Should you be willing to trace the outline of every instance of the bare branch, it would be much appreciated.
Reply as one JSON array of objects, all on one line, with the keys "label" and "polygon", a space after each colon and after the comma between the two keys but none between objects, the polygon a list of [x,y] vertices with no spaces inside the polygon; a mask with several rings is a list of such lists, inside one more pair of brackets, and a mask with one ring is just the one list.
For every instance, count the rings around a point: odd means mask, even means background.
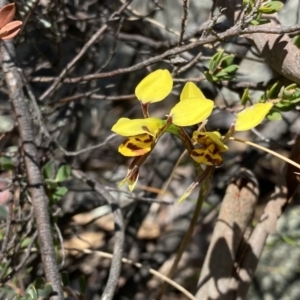
[{"label": "bare branch", "polygon": [[[87,51],[103,34],[108,28],[109,27],[108,22],[100,28],[90,39],[82,48],[81,50],[72,60],[60,74],[61,75],[57,76],[55,80],[51,86],[41,95],[40,100],[43,100],[51,95],[55,90],[65,76],[78,61]],[[120,14],[121,12],[125,10],[132,0],[130,0],[121,6],[119,10],[113,13],[109,19],[111,22],[115,16]]]},{"label": "bare branch", "polygon": [[[117,75],[124,74],[136,71],[153,64],[162,61],[167,57],[176,55],[195,48],[198,46],[210,43],[213,43],[219,40],[225,40],[229,37],[240,35],[246,35],[254,33],[280,34],[289,33],[294,33],[300,31],[300,23],[292,26],[284,26],[280,28],[271,28],[267,26],[250,26],[244,29],[240,27],[233,27],[227,30],[223,33],[218,34],[218,36],[210,35],[200,40],[178,47],[168,50],[161,54],[134,65],[130,67],[119,69],[113,71],[96,74],[92,74],[83,76],[71,78],[66,78],[62,80],[62,82],[69,83],[75,83],[103,78],[113,77]],[[58,77],[35,77],[30,80],[33,82],[51,82],[55,81]],[[300,83],[299,77],[295,82]]]},{"label": "bare branch", "polygon": [[[30,114],[27,106],[22,88],[22,80],[14,62],[15,50],[11,42],[2,42],[1,47],[0,54],[6,82],[13,108],[18,120],[18,127],[22,143],[30,191],[32,198],[32,202],[38,229],[39,242],[41,249],[41,254],[44,268],[47,280],[52,285],[53,289],[57,294],[53,299],[63,299],[63,295],[61,285],[60,278],[56,261],[52,237],[48,206],[48,199],[44,189],[44,183],[39,165],[37,149],[33,133]],[[0,6],[4,5],[6,1],[1,1]]]},{"label": "bare branch", "polygon": [[82,172],[77,170],[73,170],[72,172],[74,176],[84,181],[108,202],[111,206],[115,224],[115,242],[114,246],[113,255],[108,281],[103,292],[101,299],[105,300],[109,300],[113,298],[114,292],[117,286],[121,269],[122,264],[123,248],[125,236],[124,231],[124,223],[122,213],[116,200],[112,197],[110,193],[106,191],[104,187],[102,186],[96,181],[90,178]]}]

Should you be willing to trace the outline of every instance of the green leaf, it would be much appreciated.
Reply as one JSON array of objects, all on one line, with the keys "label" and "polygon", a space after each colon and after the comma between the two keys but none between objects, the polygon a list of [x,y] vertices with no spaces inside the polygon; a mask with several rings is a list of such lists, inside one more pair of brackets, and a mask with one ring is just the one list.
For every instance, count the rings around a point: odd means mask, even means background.
[{"label": "green leaf", "polygon": [[280,112],[276,111],[271,111],[267,114],[266,118],[270,121],[277,121],[282,119],[282,116]]},{"label": "green leaf", "polygon": [[38,299],[38,295],[36,290],[34,286],[32,284],[29,289],[26,291],[26,295],[28,295],[32,298],[28,298],[30,299],[37,300]]},{"label": "green leaf", "polygon": [[0,220],[3,219],[5,220],[7,217],[8,213],[6,207],[2,205],[0,205]]},{"label": "green leaf", "polygon": [[223,57],[225,50],[224,49],[220,51],[216,54],[218,55],[215,55],[215,61],[217,65],[217,67],[220,63]]},{"label": "green leaf", "polygon": [[288,101],[281,101],[277,103],[276,103],[275,107],[277,108],[275,109],[281,110],[279,111],[285,112],[289,111],[295,108],[295,104],[291,103]]},{"label": "green leaf", "polygon": [[55,177],[56,182],[61,182],[65,181],[70,177],[71,173],[71,169],[69,165],[64,165],[60,167],[56,175],[56,179]]},{"label": "green leaf", "polygon": [[70,285],[69,274],[65,272],[62,272],[61,275],[61,279],[63,283],[63,286],[68,286]]},{"label": "green leaf", "polygon": [[213,82],[214,81],[213,78],[212,74],[208,71],[204,71],[204,74],[206,78],[209,82]]},{"label": "green leaf", "polygon": [[174,135],[175,136],[180,138],[181,136],[180,132],[177,126],[173,124],[172,124],[167,128],[166,132],[168,132]]},{"label": "green leaf", "polygon": [[270,23],[270,20],[266,19],[261,19],[257,20],[254,20],[250,21],[250,24],[253,25],[258,26],[256,25],[261,25],[265,24]]},{"label": "green leaf", "polygon": [[241,103],[244,107],[247,103],[247,102],[251,100],[249,94],[249,88],[246,88],[243,93],[243,94],[241,98]]},{"label": "green leaf", "polygon": [[217,68],[221,61],[224,53],[224,50],[217,52],[210,60],[209,65],[208,67],[211,72],[214,72],[216,68]]},{"label": "green leaf", "polygon": [[47,179],[45,180],[46,186],[46,188],[49,190],[54,190],[56,189],[58,184],[57,183],[57,182],[51,179]]},{"label": "green leaf", "polygon": [[225,78],[228,74],[228,73],[223,70],[222,70],[216,74],[214,75],[219,79],[217,80],[221,80]]},{"label": "green leaf", "polygon": [[54,176],[54,171],[53,162],[51,161],[49,161],[44,165],[43,172],[44,179],[52,179]]},{"label": "green leaf", "polygon": [[31,240],[31,238],[25,238],[22,240],[21,247],[21,248],[25,248],[30,244]]},{"label": "green leaf", "polygon": [[65,187],[61,187],[57,189],[54,191],[55,192],[51,194],[51,199],[55,202],[59,201],[68,191],[69,190]]},{"label": "green leaf", "polygon": [[39,298],[45,299],[49,299],[52,293],[53,293],[53,289],[51,285],[52,284],[46,283],[48,284],[44,285],[43,289],[38,289],[38,294]]},{"label": "green leaf", "polygon": [[272,1],[264,4],[258,8],[258,11],[265,14],[272,14],[277,12],[281,10],[283,6],[283,3],[279,1]]},{"label": "green leaf", "polygon": [[298,35],[294,37],[293,42],[296,47],[300,49],[300,35]]},{"label": "green leaf", "polygon": [[79,278],[79,281],[80,289],[79,289],[81,294],[84,295],[86,292],[87,287],[87,283],[85,278],[82,274]]},{"label": "green leaf", "polygon": [[233,64],[234,59],[234,55],[228,55],[224,57],[223,56],[221,63],[222,68],[225,68]]},{"label": "green leaf", "polygon": [[237,65],[231,65],[227,67],[222,70],[224,72],[228,73],[232,73],[236,71],[237,69],[238,71],[239,66]]},{"label": "green leaf", "polygon": [[14,170],[14,165],[12,159],[8,157],[4,156],[3,156],[1,157],[0,158],[0,169],[5,170],[5,171],[8,170]]},{"label": "green leaf", "polygon": [[45,280],[41,277],[39,277],[35,279],[34,284],[33,284],[35,288],[43,288],[45,284]]},{"label": "green leaf", "polygon": [[278,80],[277,82],[273,84],[271,88],[267,91],[267,98],[270,99],[275,98],[277,97],[279,92],[280,92],[280,87],[281,89],[280,84]]},{"label": "green leaf", "polygon": [[296,98],[291,100],[290,101],[291,104],[296,104],[300,102],[300,98]]}]

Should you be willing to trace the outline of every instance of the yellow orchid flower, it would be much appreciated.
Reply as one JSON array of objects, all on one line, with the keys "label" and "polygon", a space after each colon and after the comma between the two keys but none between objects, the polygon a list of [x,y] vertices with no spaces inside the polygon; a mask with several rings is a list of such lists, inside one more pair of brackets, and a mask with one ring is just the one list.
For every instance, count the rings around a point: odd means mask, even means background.
[{"label": "yellow orchid flower", "polygon": [[198,163],[213,166],[218,166],[222,164],[223,160],[220,153],[228,150],[228,147],[222,142],[220,133],[216,131],[214,132],[203,132],[195,131],[193,134],[193,140],[200,144],[202,148],[193,149],[190,153],[190,157]]},{"label": "yellow orchid flower", "polygon": [[135,90],[135,94],[139,101],[143,104],[152,103],[161,101],[169,95],[173,87],[173,80],[171,75],[168,70],[158,69],[145,77],[137,86]]},{"label": "yellow orchid flower", "polygon": [[235,131],[244,131],[249,130],[255,127],[261,123],[265,117],[269,112],[273,106],[273,103],[269,102],[265,102],[267,103],[258,103],[246,108],[242,111],[237,114],[237,117],[235,127]]},{"label": "yellow orchid flower", "polygon": [[125,178],[119,183],[119,187],[121,187],[125,184],[127,184],[130,191],[132,192],[134,189],[138,180],[139,176],[139,169],[137,166],[130,169],[129,169]]},{"label": "yellow orchid flower", "polygon": [[165,121],[156,118],[136,119],[121,118],[117,122],[112,128],[111,130],[116,133],[122,136],[129,137],[120,145],[118,150],[122,155],[131,157],[140,156],[145,154],[151,151],[157,140],[160,130],[164,125]]},{"label": "yellow orchid flower", "polygon": [[191,82],[187,82],[184,87],[180,96],[180,102],[175,105],[172,109],[169,115],[172,119],[172,123],[178,126],[189,126],[194,125],[201,122],[205,120],[209,117],[212,112],[214,105],[213,101],[205,98],[205,97],[199,88],[195,84]]}]

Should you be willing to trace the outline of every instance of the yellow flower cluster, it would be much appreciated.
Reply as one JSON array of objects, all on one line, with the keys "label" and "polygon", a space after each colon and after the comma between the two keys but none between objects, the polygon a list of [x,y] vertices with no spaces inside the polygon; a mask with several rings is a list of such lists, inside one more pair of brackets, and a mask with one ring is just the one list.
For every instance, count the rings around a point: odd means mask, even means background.
[{"label": "yellow flower cluster", "polygon": [[[211,115],[214,106],[214,102],[206,98],[198,87],[192,82],[187,82],[184,87],[180,95],[180,100],[171,110],[167,116],[166,120],[150,117],[148,113],[148,106],[152,103],[158,102],[163,100],[171,93],[173,86],[173,80],[169,71],[160,69],[151,73],[142,80],[137,86],[135,90],[135,95],[140,102],[143,110],[144,118],[140,119],[136,119],[120,118],[112,128],[112,131],[127,138],[120,146],[118,150],[122,155],[134,158],[127,175],[121,184],[127,183],[132,192],[138,179],[138,170],[141,165],[155,146],[162,134],[168,131],[176,135],[182,140],[189,152],[191,158],[197,163],[212,166],[218,166],[222,164],[221,152],[227,151],[228,147],[223,143],[222,138],[219,132],[207,132],[204,130],[194,132],[191,140],[187,143],[186,134],[182,134],[184,130],[182,127],[195,125],[204,121]],[[265,117],[272,107],[273,103],[259,103],[247,108],[236,115],[235,131],[241,131],[248,130],[258,125]]]}]

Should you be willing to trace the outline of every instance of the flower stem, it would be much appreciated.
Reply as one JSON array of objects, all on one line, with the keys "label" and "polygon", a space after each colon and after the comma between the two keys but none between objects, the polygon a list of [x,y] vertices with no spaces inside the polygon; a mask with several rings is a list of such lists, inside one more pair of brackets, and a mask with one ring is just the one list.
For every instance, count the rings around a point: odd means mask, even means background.
[{"label": "flower stem", "polygon": [[[202,182],[194,212],[188,229],[181,243],[178,251],[176,255],[175,260],[169,272],[168,277],[168,278],[172,278],[177,268],[183,253],[186,248],[189,241],[193,233],[194,229],[195,226],[199,217],[204,200],[207,196],[210,190],[210,180],[212,176],[215,169],[215,167],[207,167],[206,177],[205,178],[204,177]],[[167,282],[164,282],[156,299],[156,300],[160,300],[164,294],[166,290],[167,286]]]}]

